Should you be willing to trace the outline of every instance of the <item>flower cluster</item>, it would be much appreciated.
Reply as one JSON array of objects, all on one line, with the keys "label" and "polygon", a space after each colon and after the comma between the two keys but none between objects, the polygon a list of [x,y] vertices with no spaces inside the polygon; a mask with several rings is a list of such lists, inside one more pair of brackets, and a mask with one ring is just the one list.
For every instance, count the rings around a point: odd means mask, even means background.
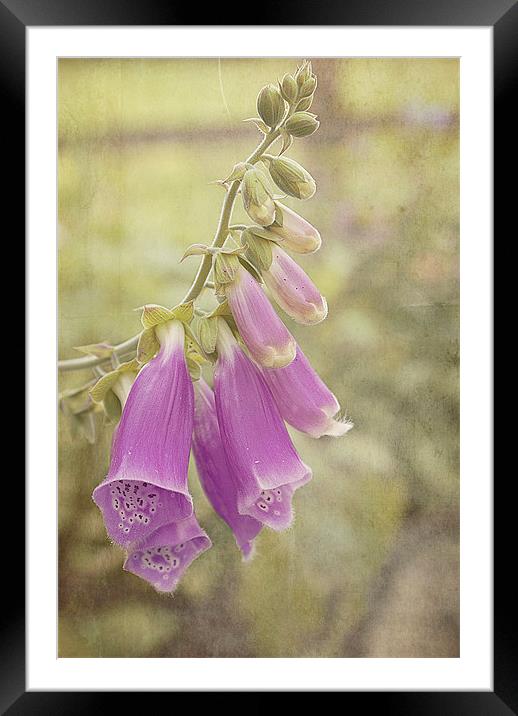
[{"label": "flower cluster", "polygon": [[[237,164],[224,182],[226,195],[218,232],[212,245],[192,244],[185,255],[202,255],[202,285],[173,310],[151,304],[144,307],[136,356],[103,375],[90,392],[95,405],[103,404],[118,423],[114,433],[108,477],[94,490],[93,498],[102,513],[109,538],[126,551],[125,569],[151,583],[158,590],[172,593],[189,564],[210,547],[212,542],[197,520],[187,479],[191,449],[203,490],[216,513],[229,525],[245,560],[253,555],[255,539],[264,526],[280,532],[292,525],[294,493],[312,478],[312,470],[299,457],[285,423],[312,437],[343,435],[353,425],[337,416],[341,406],[317,374],[271,303],[272,298],[291,320],[310,326],[327,318],[327,300],[289,253],[312,253],[321,247],[321,235],[309,222],[279,201],[287,195],[304,201],[315,195],[315,181],[300,164],[284,156],[294,138],[309,136],[319,127],[316,116],[308,112],[317,83],[309,62],[304,62],[293,75],[286,75],[278,86],[268,85],[259,92],[255,122],[265,138],[247,161]],[[252,224],[233,226],[229,223],[232,206],[239,192]],[[194,301],[206,286],[214,290],[215,309],[203,312]],[[276,156],[264,151],[280,138],[282,146]],[[202,375],[212,366],[212,378]],[[205,283],[211,269],[213,281]]]}]

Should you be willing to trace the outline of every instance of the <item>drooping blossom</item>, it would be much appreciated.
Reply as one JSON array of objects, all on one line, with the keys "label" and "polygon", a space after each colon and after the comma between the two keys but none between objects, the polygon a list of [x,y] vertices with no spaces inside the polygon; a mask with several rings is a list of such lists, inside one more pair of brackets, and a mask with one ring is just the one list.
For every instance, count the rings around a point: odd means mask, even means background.
[{"label": "drooping blossom", "polygon": [[312,476],[311,469],[301,461],[290,438],[273,397],[260,370],[244,353],[224,320],[219,319],[217,344],[218,356],[214,376],[216,410],[224,449],[236,482],[238,513],[253,517],[276,530],[286,529],[293,520],[292,499],[294,491],[310,480]]},{"label": "drooping blossom", "polygon": [[316,438],[326,435],[338,437],[344,434],[353,427],[352,422],[345,420],[338,420],[334,417],[340,410],[340,405],[336,398],[315,371],[298,345],[295,359],[290,365],[283,368],[261,371],[273,395],[281,415],[287,422],[298,430]]},{"label": "drooping blossom", "polygon": [[296,253],[315,253],[320,247],[322,242],[320,234],[317,229],[301,216],[280,202],[275,202],[282,214],[282,225],[276,222],[268,227],[268,231],[273,232],[278,239],[283,248]]},{"label": "drooping blossom", "polygon": [[237,506],[237,493],[235,481],[223,447],[216,412],[214,393],[202,378],[195,382],[195,405],[194,426],[192,447],[199,478],[204,491],[213,508],[232,530],[237,544],[246,560],[253,555],[253,541],[262,528],[262,523],[250,516],[239,514]]},{"label": "drooping blossom", "polygon": [[225,295],[241,336],[252,356],[260,365],[271,368],[284,366],[290,363],[295,356],[296,348],[295,340],[275,311],[260,285],[245,268],[240,265],[236,272],[234,280],[225,288]]},{"label": "drooping blossom", "polygon": [[184,330],[181,322],[173,320],[156,327],[156,334],[161,346],[157,355],[141,370],[131,388],[113,442],[110,469],[105,481],[94,490],[93,499],[102,512],[109,538],[125,547],[148,536],[159,527],[191,516],[193,507],[187,484],[187,473],[192,433],[194,401],[192,382],[187,369],[184,353]]},{"label": "drooping blossom", "polygon": [[160,592],[173,592],[188,567],[198,556],[211,547],[211,541],[205,532],[199,525],[194,514],[189,517],[180,521],[172,521],[167,524],[163,525],[130,546],[124,565],[124,569],[146,580]]},{"label": "drooping blossom", "polygon": [[272,262],[269,269],[262,272],[263,279],[270,290],[279,306],[294,320],[303,324],[316,324],[325,319],[328,311],[327,302],[318,289],[302,268],[287,254],[278,246],[274,242],[270,242],[272,254]]}]

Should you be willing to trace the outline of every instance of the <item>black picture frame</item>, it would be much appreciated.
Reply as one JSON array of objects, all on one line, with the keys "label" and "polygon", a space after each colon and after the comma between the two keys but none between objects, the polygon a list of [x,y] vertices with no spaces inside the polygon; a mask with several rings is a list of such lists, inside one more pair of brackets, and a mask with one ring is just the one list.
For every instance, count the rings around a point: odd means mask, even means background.
[{"label": "black picture frame", "polygon": [[[318,4],[291,0],[276,4],[263,1],[261,16],[278,25],[315,25],[492,26],[494,33],[494,129],[498,141],[495,146],[495,169],[500,170],[494,204],[501,222],[514,205],[510,195],[515,182],[503,182],[504,142],[506,163],[511,165],[514,148],[510,127],[515,117],[510,107],[518,70],[518,0],[406,0],[365,0],[350,5],[339,1]],[[2,92],[4,133],[13,151],[4,197],[7,207],[18,207],[16,233],[21,232],[25,202],[25,50],[26,28],[38,26],[167,25],[192,25],[200,10],[166,0],[107,0],[103,3],[93,0],[0,0],[0,87]],[[514,504],[502,486],[495,489],[494,616],[494,691],[448,692],[340,692],[345,707],[351,707],[361,697],[361,707],[369,706],[387,714],[493,715],[518,713],[518,665],[513,581],[509,569],[508,546],[515,543],[511,514]],[[9,587],[3,590],[4,607],[0,611],[0,711],[11,714],[90,714],[95,709],[116,708],[124,694],[85,692],[25,692],[25,622],[24,569],[20,566],[10,569]],[[205,25],[246,25],[242,5],[233,13],[219,3],[203,10]],[[132,693],[133,705],[138,706],[141,696]],[[21,482],[18,487],[20,500],[25,499]]]}]

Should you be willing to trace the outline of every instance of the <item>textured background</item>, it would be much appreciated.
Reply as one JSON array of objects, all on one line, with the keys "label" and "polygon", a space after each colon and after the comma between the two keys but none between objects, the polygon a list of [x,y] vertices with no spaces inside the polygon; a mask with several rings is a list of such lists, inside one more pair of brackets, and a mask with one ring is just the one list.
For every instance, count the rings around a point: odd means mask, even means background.
[{"label": "textured background", "polygon": [[[97,416],[98,440],[93,446],[73,435],[68,418],[61,416],[59,451],[60,657],[310,656],[433,657],[458,656],[458,271],[459,227],[458,60],[428,59],[317,60],[312,61],[319,83],[313,107],[322,122],[317,135],[297,141],[288,154],[303,163],[317,180],[318,194],[308,202],[286,201],[318,227],[323,237],[322,251],[300,260],[329,301],[329,319],[310,329],[286,321],[312,362],[354,420],[356,428],[343,438],[314,440],[292,431],[295,443],[315,479],[295,496],[295,526],[285,533],[262,532],[254,562],[243,565],[229,529],[211,511],[191,470],[190,480],[199,518],[215,545],[192,565],[173,598],[157,594],[145,583],[121,570],[123,554],[107,540],[100,515],[89,496],[108,471],[110,431]],[[59,62],[59,289],[60,357],[74,357],[72,346],[105,340],[118,342],[140,330],[134,307],[150,302],[173,305],[183,296],[195,269],[196,258],[177,263],[188,243],[211,241],[224,192],[209,182],[227,175],[233,164],[247,156],[261,138],[256,129],[240,120],[255,115],[255,98],[262,85],[294,69],[299,60],[212,60],[65,60]],[[87,381],[91,372],[62,375],[62,390]]]}]

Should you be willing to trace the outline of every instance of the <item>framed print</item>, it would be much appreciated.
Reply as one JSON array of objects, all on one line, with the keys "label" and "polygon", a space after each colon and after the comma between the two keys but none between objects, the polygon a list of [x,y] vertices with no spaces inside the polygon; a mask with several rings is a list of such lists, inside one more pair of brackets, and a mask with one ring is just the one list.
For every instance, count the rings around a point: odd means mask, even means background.
[{"label": "framed print", "polygon": [[[6,2],[1,5],[5,90],[11,94],[13,137],[20,137],[20,109],[26,87],[28,342],[27,558],[25,616],[19,596],[5,628],[2,708],[9,713],[90,711],[104,691],[340,691],[346,700],[368,698],[391,713],[514,713],[518,708],[509,612],[493,587],[493,499],[491,425],[492,101],[504,102],[515,68],[516,6],[510,2],[425,10],[370,3],[360,11],[329,8],[308,12],[295,24],[284,7],[275,26],[195,25],[160,3],[110,7]],[[497,539],[505,542],[506,521],[498,505]],[[11,189],[22,191],[14,170]],[[503,572],[496,561],[496,585]]]}]

